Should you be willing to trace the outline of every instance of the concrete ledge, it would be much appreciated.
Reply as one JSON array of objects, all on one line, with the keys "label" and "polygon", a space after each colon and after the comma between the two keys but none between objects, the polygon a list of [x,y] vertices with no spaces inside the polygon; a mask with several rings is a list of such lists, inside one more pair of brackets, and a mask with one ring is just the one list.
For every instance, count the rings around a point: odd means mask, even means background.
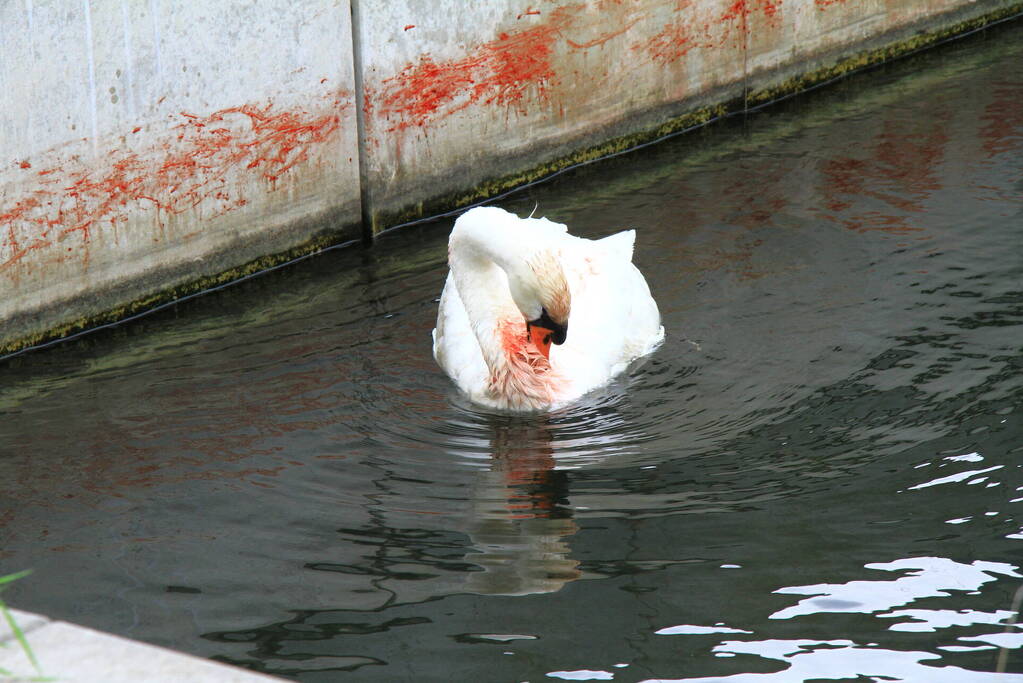
[{"label": "concrete ledge", "polygon": [[40,665],[41,674],[36,671],[5,622],[0,622],[0,668],[14,676],[0,673],[0,679],[7,682],[41,680],[81,683],[137,683],[141,681],[188,681],[192,683],[257,683],[283,680],[112,635],[27,612],[10,610],[25,635]]}]

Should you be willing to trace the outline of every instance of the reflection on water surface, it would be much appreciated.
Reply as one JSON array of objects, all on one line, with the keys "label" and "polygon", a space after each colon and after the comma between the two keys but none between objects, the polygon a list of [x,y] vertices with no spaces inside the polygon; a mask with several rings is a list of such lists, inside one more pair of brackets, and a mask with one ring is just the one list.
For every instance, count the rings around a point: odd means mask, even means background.
[{"label": "reflection on water surface", "polygon": [[1011,27],[834,86],[756,116],[582,170],[506,202],[510,210],[545,214],[592,238],[636,226],[637,258],[665,315],[666,343],[645,363],[575,406],[547,416],[514,417],[482,413],[459,398],[430,358],[429,334],[444,276],[447,223],[406,231],[371,250],[329,254],[109,332],[10,361],[0,371],[1,570],[35,569],[4,596],[19,607],[303,681],[488,680],[800,680],[853,678],[941,681],[1016,680],[1023,672],[1023,629],[1016,626],[1023,562],[1021,450],[1023,281],[1023,33]]}]

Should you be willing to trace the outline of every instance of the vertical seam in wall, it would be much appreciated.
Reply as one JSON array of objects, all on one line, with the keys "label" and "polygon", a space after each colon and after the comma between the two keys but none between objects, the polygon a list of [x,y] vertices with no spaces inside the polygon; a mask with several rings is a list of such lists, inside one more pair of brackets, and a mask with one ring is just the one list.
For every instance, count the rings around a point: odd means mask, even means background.
[{"label": "vertical seam in wall", "polygon": [[360,205],[363,241],[367,242],[372,241],[374,232],[371,218],[369,188],[365,154],[367,147],[366,119],[365,105],[366,97],[363,76],[362,42],[360,38],[360,25],[361,19],[358,4],[359,0],[350,0],[352,60],[354,75],[357,135],[356,157],[358,161]]}]

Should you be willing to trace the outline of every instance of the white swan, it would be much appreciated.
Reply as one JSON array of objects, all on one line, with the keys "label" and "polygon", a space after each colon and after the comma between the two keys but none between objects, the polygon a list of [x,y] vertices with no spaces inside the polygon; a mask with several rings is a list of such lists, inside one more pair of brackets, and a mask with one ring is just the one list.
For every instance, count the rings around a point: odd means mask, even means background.
[{"label": "white swan", "polygon": [[609,381],[633,360],[652,351],[664,337],[659,311],[643,276],[631,262],[635,233],[632,229],[595,241],[568,235],[566,226],[541,218],[520,218],[497,207],[478,207],[457,218],[449,239],[449,272],[440,301],[433,348],[435,360],[473,402],[495,408],[518,411],[535,411],[558,407]]}]

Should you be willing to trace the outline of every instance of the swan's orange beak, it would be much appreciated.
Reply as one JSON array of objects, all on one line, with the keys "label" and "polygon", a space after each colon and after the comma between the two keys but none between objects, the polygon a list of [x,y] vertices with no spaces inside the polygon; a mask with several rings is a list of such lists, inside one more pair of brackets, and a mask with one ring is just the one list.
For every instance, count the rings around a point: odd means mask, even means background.
[{"label": "swan's orange beak", "polygon": [[531,323],[527,325],[530,338],[533,343],[543,356],[549,360],[550,348],[554,335],[554,331],[536,324]]},{"label": "swan's orange beak", "polygon": [[551,344],[563,344],[567,337],[567,324],[560,324],[551,319],[544,308],[540,318],[532,321],[527,321],[527,331],[529,338],[544,357],[549,360],[550,348]]}]

